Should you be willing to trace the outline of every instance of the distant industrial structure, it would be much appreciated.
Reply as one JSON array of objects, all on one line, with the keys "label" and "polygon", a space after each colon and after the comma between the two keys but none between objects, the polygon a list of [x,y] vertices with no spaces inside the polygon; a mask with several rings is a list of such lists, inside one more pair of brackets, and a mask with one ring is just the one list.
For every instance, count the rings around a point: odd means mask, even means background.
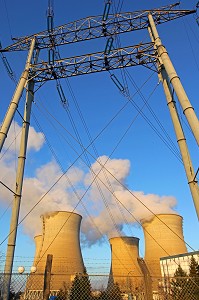
[{"label": "distant industrial structure", "polygon": [[[151,289],[151,295],[157,293],[159,279],[163,276],[173,276],[176,268],[176,259],[184,267],[185,258],[189,258],[191,254],[186,254],[187,251],[183,236],[182,217],[176,214],[159,214],[149,219],[142,220],[142,224],[145,240],[145,255],[144,259],[140,258],[139,253],[139,238],[135,237],[114,237],[109,239],[111,250],[111,263],[108,284],[107,288],[111,288],[111,285],[117,283],[122,293],[127,296],[136,293],[140,295],[148,294]],[[40,299],[36,297],[42,297],[46,260],[48,254],[53,255],[52,272],[54,277],[51,286],[51,294],[55,295],[61,290],[70,288],[76,274],[81,274],[84,270],[84,265],[81,251],[79,234],[81,221],[82,217],[78,214],[65,211],[54,211],[46,214],[42,216],[43,224],[43,231],[41,235],[35,236],[35,255],[33,264],[36,268],[35,273],[30,274],[26,286],[26,295],[27,299]],[[193,254],[198,258],[198,253]]]},{"label": "distant industrial structure", "polygon": [[[80,247],[80,238],[79,238],[81,219],[83,218],[78,214],[65,211],[55,211],[42,216],[43,224],[43,234],[35,237],[35,244],[36,246],[34,262],[34,266],[36,266],[36,272],[30,275],[26,287],[26,294],[40,294],[43,290],[44,276],[47,255],[49,254],[53,255],[53,260],[51,273],[56,275],[52,282],[51,289],[55,293],[62,289],[69,288],[76,273],[83,273],[84,269],[84,265]],[[35,286],[37,286],[37,291],[35,291]]]},{"label": "distant industrial structure", "polygon": [[143,291],[143,279],[147,280],[148,277],[154,278],[153,283],[148,281],[145,283],[149,286],[151,283],[151,287],[155,293],[158,288],[158,279],[162,277],[160,262],[161,257],[172,257],[175,255],[179,255],[187,252],[187,251],[183,235],[183,228],[182,217],[176,214],[158,214],[151,218],[142,220],[142,227],[144,232],[145,242],[145,256],[143,260],[139,256],[139,239],[135,237],[115,237],[110,239],[111,253],[111,267],[109,285],[112,281],[118,283],[120,288],[122,291],[126,290]]},{"label": "distant industrial structure", "polygon": [[187,251],[183,235],[183,230],[182,217],[176,214],[159,214],[148,220],[142,220],[142,226],[144,231],[145,243],[145,255],[144,259],[148,267],[151,277],[161,277],[160,260],[161,257],[170,256],[178,254],[186,253]]},{"label": "distant industrial structure", "polygon": [[185,253],[177,255],[169,256],[165,257],[161,257],[160,259],[161,273],[163,277],[173,277],[178,266],[180,265],[183,270],[187,273],[188,276],[189,272],[189,269],[190,263],[192,256],[199,264],[199,251],[195,251],[193,252]]},{"label": "distant industrial structure", "polygon": [[114,237],[109,240],[111,248],[111,264],[110,277],[109,281],[117,282],[119,285],[121,291],[125,290],[126,291],[133,288],[134,290],[139,288],[141,285],[141,281],[143,281],[143,276],[142,272],[138,263],[139,253],[139,239],[135,237]]},{"label": "distant industrial structure", "polygon": [[[174,128],[180,151],[182,160],[198,218],[199,216],[198,186],[194,170],[181,123],[173,95],[175,93],[177,99],[193,133],[195,139],[199,144],[199,134],[198,119],[165,47],[162,42],[155,25],[167,22],[186,15],[195,14],[197,10],[180,10],[176,9],[178,2],[161,8],[127,13],[117,12],[109,15],[111,1],[106,1],[103,16],[95,16],[89,17],[56,27],[53,22],[53,8],[50,0],[47,13],[47,30],[22,37],[15,38],[13,44],[5,48],[1,47],[0,51],[3,62],[10,77],[14,79],[13,72],[5,56],[5,52],[28,50],[27,60],[6,113],[0,129],[0,152],[3,147],[11,125],[25,89],[26,97],[20,146],[13,203],[3,281],[3,300],[9,300],[10,294],[12,272],[16,242],[23,185],[24,174],[32,105],[37,84],[41,87],[45,82],[55,80],[60,98],[63,105],[67,102],[59,80],[65,78],[105,71],[109,72],[112,80],[120,91],[126,96],[125,88],[111,71],[136,66],[144,66],[158,74],[159,79],[162,83]],[[84,266],[80,246],[79,235],[81,216],[70,212],[54,212],[43,216],[43,235],[35,237],[36,249],[34,263],[36,267],[35,272],[29,276],[26,287],[26,294],[30,291],[37,276],[37,291],[32,289],[36,296],[43,287],[43,277],[47,254],[53,255],[52,273],[56,274],[56,278],[52,281],[51,290],[60,290],[64,285],[70,286],[74,274],[83,272]],[[138,252],[138,241],[135,237],[127,239],[111,241],[112,249],[112,262],[110,276],[114,281],[118,280],[120,287],[124,286],[124,282],[119,280],[123,274],[128,277],[131,271],[136,273],[139,269],[137,260],[145,279],[148,272],[151,277],[161,277],[160,257],[180,255],[187,252],[183,237],[182,228],[182,218],[177,215],[166,215],[160,214],[149,220],[143,220],[142,224],[145,237],[145,260],[141,262]],[[58,46],[107,37],[107,43],[104,51],[75,56],[63,59],[59,53]],[[144,29],[148,30],[151,42],[144,43],[140,42],[136,45],[112,49],[113,36]],[[48,60],[43,60],[44,53],[45,49]],[[121,264],[123,258],[130,262],[129,268],[125,260]],[[2,182],[5,187],[12,192],[8,186]],[[34,299],[29,296],[24,299]],[[121,247],[121,252],[116,248]],[[36,275],[41,274],[41,278]]]}]

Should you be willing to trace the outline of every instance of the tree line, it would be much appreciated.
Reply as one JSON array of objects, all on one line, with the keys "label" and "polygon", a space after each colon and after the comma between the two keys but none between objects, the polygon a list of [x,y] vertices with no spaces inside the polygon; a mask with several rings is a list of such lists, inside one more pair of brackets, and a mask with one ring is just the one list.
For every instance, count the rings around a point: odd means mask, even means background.
[{"label": "tree line", "polygon": [[190,260],[189,268],[189,272],[184,271],[180,265],[179,265],[174,274],[174,278],[170,281],[170,294],[172,295],[172,299],[177,300],[185,300],[190,299],[199,300],[199,265],[195,258],[192,256]]}]

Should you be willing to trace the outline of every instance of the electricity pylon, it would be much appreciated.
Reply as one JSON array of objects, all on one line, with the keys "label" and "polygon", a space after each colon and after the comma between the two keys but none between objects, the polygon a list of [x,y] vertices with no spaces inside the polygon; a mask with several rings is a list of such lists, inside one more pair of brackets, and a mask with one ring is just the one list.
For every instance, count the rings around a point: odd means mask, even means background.
[{"label": "electricity pylon", "polygon": [[[161,73],[164,89],[167,90],[165,86],[165,78],[169,80],[174,89],[197,142],[199,143],[199,131],[198,120],[191,104],[184,90],[165,48],[162,44],[155,26],[184,16],[195,13],[195,10],[176,10],[175,8],[179,3],[152,10],[146,10],[134,12],[111,15],[107,12],[102,16],[90,17],[53,28],[52,15],[48,15],[48,30],[28,36],[15,38],[15,43],[3,49],[0,49],[0,52],[22,51],[29,50],[25,68],[20,78],[6,115],[1,127],[0,134],[0,152],[2,148],[21,97],[24,88],[27,88],[26,105],[23,122],[23,127],[15,190],[10,229],[5,267],[4,271],[3,300],[8,300],[13,262],[16,240],[17,228],[21,199],[27,142],[31,110],[31,105],[34,98],[34,85],[35,83],[98,72],[141,65],[158,72],[160,71],[160,66],[165,71]],[[102,37],[108,38],[105,51],[66,58],[55,57],[56,51],[56,47],[72,43],[81,42]],[[112,49],[112,40],[114,35],[148,28],[150,30],[151,42],[117,49]],[[192,167],[191,173],[187,170],[191,165],[184,164],[188,180],[192,182],[191,189],[193,199],[198,217],[199,217],[199,210],[198,187],[195,174]],[[39,58],[40,51],[48,50],[48,61],[40,63]],[[181,155],[184,155],[180,146]],[[172,119],[175,124],[175,118]]]}]

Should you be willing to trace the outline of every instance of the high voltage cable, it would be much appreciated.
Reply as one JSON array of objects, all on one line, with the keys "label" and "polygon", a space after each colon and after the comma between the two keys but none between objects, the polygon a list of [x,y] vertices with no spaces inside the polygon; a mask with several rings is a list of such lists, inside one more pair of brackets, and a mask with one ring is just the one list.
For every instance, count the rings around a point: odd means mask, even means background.
[{"label": "high voltage cable", "polygon": [[199,65],[197,60],[196,57],[193,46],[192,45],[191,40],[186,27],[185,22],[183,22],[184,24],[185,29],[187,36],[190,46],[194,60],[198,70],[199,72]]},{"label": "high voltage cable", "polygon": [[[182,160],[179,151],[170,138],[160,121],[153,111],[149,104],[147,104],[147,107],[155,119],[158,124],[165,134],[166,136],[170,141],[173,145],[173,151],[172,149],[164,138],[164,137],[161,138],[162,135],[159,135],[159,136],[162,140],[173,153],[177,158],[178,155],[178,159],[182,162]],[[124,69],[121,69],[121,73],[124,85],[125,86],[126,86],[127,91],[121,94],[129,100],[130,94],[128,84],[126,77],[126,73],[129,75],[127,76],[131,79],[131,83],[133,80],[133,84],[136,90],[139,94],[143,101],[145,102],[146,100],[140,89],[139,90],[135,82],[130,76],[129,72]],[[118,47],[121,47],[120,37],[117,34],[116,36],[116,42]],[[117,14],[118,12],[115,5],[115,1],[114,3],[113,1],[115,10],[114,13]],[[138,107],[134,101],[136,107],[134,106],[137,110]],[[146,117],[147,119],[144,120],[150,120]],[[149,122],[152,124],[150,121]],[[156,133],[157,135],[157,132]]]},{"label": "high voltage cable", "polygon": [[[81,149],[85,151],[85,147],[83,146],[81,141],[82,140],[78,141],[80,145],[82,145],[81,147],[83,147],[83,149]],[[103,165],[102,167],[103,171],[105,168]],[[93,145],[93,141],[91,141],[92,146]],[[87,152],[90,153],[87,151],[84,153],[87,154]],[[124,71],[124,73],[125,73],[125,72]],[[86,149],[87,149],[87,148],[86,147]]]},{"label": "high voltage cable", "polygon": [[[105,204],[105,205],[109,212],[110,212],[110,211],[106,203]],[[110,215],[112,220],[113,221],[112,215]],[[103,198],[103,195],[101,193],[100,191],[100,193]],[[97,185],[98,185],[98,184],[97,183]],[[98,188],[99,190],[99,187]],[[116,229],[117,229],[117,228],[116,227]]]},{"label": "high voltage cable", "polygon": [[[71,95],[76,107],[83,125],[85,129],[90,142],[92,142],[92,140],[89,130],[87,126],[84,118],[77,101],[73,91],[70,84],[68,80],[67,81],[67,82]],[[107,202],[103,192],[98,182],[97,177],[95,177],[95,183],[97,187],[106,208],[108,212],[109,216],[112,221],[115,228],[119,235],[121,235],[120,231],[118,231],[118,226],[114,219],[114,217],[111,212],[108,202]],[[75,123],[72,118],[72,116],[67,108],[65,110],[69,116],[73,128],[76,133],[78,140],[80,140],[81,144],[82,144],[80,136],[76,127]],[[87,162],[87,166],[88,166],[90,170],[92,175],[93,175],[93,172],[91,164],[88,157],[86,153],[85,154],[85,158]],[[102,170],[107,181],[112,190],[112,194],[113,193],[113,189],[104,169]],[[97,150],[93,143],[92,144],[92,146],[95,153],[99,161],[99,155],[97,152]]]},{"label": "high voltage cable", "polygon": [[[22,219],[18,224],[18,227],[24,220],[33,210],[43,199],[53,188],[60,180],[65,174],[75,163],[83,154],[82,152],[78,157],[66,170],[56,181],[49,189],[39,200],[32,208]],[[154,214],[152,210],[151,210],[137,197],[129,190],[128,190],[131,195],[136,199],[148,210],[152,213],[152,215],[156,216],[157,218],[159,217],[155,214]],[[110,175],[114,177],[117,182],[122,186],[123,186],[123,188],[127,189],[117,178],[106,169],[106,170]],[[175,232],[160,219],[159,220],[166,226],[176,235],[180,238]],[[89,145],[84,149],[84,153],[86,151],[93,157],[91,153],[89,153],[88,148],[91,146]],[[1,246],[4,241],[5,243],[5,241],[9,235],[1,242]],[[194,250],[190,245],[185,242],[190,248]],[[65,129],[66,133],[67,131],[70,136],[72,135]],[[77,140],[72,136],[74,140],[78,141]],[[108,187],[102,182],[107,188],[108,190]],[[60,124],[62,127],[64,126]],[[100,164],[99,161],[98,163]],[[121,202],[120,203],[123,205]],[[119,199],[118,200],[119,202]],[[77,208],[77,205],[76,206]]]},{"label": "high voltage cable", "polygon": [[[195,35],[191,27],[188,22],[189,21],[185,22],[184,20],[184,18],[182,21],[184,26],[187,38],[189,42],[192,54],[198,70],[199,72],[199,65],[197,60],[196,57],[194,50],[194,46],[193,48],[192,44],[187,28],[186,24],[188,24],[188,25],[191,29],[193,34]],[[198,38],[197,41],[199,41]],[[179,6],[180,8],[180,5]]]},{"label": "high voltage cable", "polygon": [[[153,211],[151,210],[145,205],[143,203],[139,198],[134,195],[131,191],[126,188],[123,183],[121,183],[113,174],[112,175],[110,171],[106,169],[107,172],[122,186],[123,186],[123,188],[127,189],[131,195],[135,198],[143,205],[144,205],[145,208],[151,212],[152,214],[153,215],[157,217],[157,215],[153,213]],[[171,228],[169,228],[169,227],[165,222],[158,218],[159,219],[161,223],[165,224],[172,232],[180,238],[176,233],[171,230]],[[85,152],[86,150],[90,155],[90,156],[94,158],[93,156],[88,150],[90,146],[90,144],[85,148]],[[59,123],[62,128],[64,128],[62,124],[60,123],[59,122],[59,121],[55,119],[53,115],[51,115],[52,117],[53,118]],[[66,129],[65,130],[71,137],[71,133]],[[186,243],[189,247],[190,248],[193,250],[195,250],[187,243]],[[104,183],[105,182],[103,182],[99,179],[102,183],[104,185],[109,189]],[[83,156],[80,153],[79,157]],[[95,139],[99,136],[98,134]],[[77,142],[77,140],[73,137],[73,140],[74,138]],[[98,160],[99,166],[100,164]],[[129,213],[131,214],[130,211]]]},{"label": "high voltage cable", "polygon": [[13,202],[13,200],[12,200],[3,212],[0,216],[0,220],[1,220],[11,206]]},{"label": "high voltage cable", "polygon": [[93,142],[92,141],[92,143],[93,143]]},{"label": "high voltage cable", "polygon": [[135,88],[138,92],[144,103],[146,103],[146,105],[149,111],[156,121],[159,126],[162,130],[167,138],[170,142],[173,147],[173,149],[179,157],[181,157],[178,148],[177,148],[167,132],[166,131],[164,127],[161,123],[159,119],[153,110],[150,106],[148,102],[147,103],[145,97],[141,91],[138,87],[134,80],[128,71],[125,70],[131,82],[134,86]]},{"label": "high voltage cable", "polygon": [[[83,195],[76,205],[67,219],[64,223],[53,240],[47,248],[45,252],[49,249],[50,246],[54,241],[66,223],[79,204],[82,200],[84,196],[85,195]],[[140,225],[142,225],[140,221],[136,219],[133,215],[122,203],[115,195],[114,196],[120,203],[133,217]],[[162,223],[176,235],[181,239],[176,233],[172,230],[171,229],[165,222],[160,219],[159,219],[157,215],[153,213],[153,215],[157,217]],[[169,255],[169,254],[157,241],[150,233],[146,231],[163,250]],[[23,221],[30,213],[33,209],[31,209],[22,219],[18,224],[17,226],[19,226]],[[41,197],[37,204],[42,201],[45,196],[48,192],[53,188],[51,187],[48,191],[47,193],[45,193],[43,197]],[[106,169],[110,174],[111,175],[124,187],[124,185],[120,182],[117,179],[117,178]],[[139,198],[134,195],[128,190],[134,197],[138,200],[149,210],[143,203],[143,202],[138,199]],[[56,183],[62,178],[64,174],[62,174],[56,182]],[[193,251],[195,250],[185,242]],[[108,190],[108,187],[100,180],[106,187]],[[7,238],[0,244],[1,246],[2,244]],[[67,171],[71,166],[66,170],[65,174]],[[93,184],[91,183],[88,188]],[[40,261],[43,256],[38,260]],[[35,204],[33,208],[36,206]],[[104,167],[104,166],[105,165],[101,166]],[[101,171],[100,169],[99,173]],[[92,183],[94,181],[93,179]],[[53,187],[55,185],[54,183]],[[150,212],[152,212],[151,209]],[[87,151],[86,148],[85,150]],[[38,264],[38,261],[37,262]],[[177,265],[177,262],[176,263]]]},{"label": "high voltage cable", "polygon": [[[78,112],[83,125],[84,125],[85,130],[90,141],[91,143],[92,141],[91,135],[90,133],[84,118],[77,101],[71,86],[69,80],[67,80],[67,84],[73,100],[77,109]],[[114,220],[114,218],[112,214],[108,204],[101,189],[99,184],[98,183],[96,178],[96,184],[99,192],[104,202],[105,206],[109,213],[109,215],[117,231],[118,231],[117,225]],[[99,161],[99,155],[96,148],[94,144],[92,142],[92,146],[95,154]],[[104,175],[109,185],[112,189],[112,191],[113,193],[113,189],[105,171],[104,169],[103,171]],[[89,166],[91,170],[91,165],[89,161]],[[123,220],[127,223],[125,219]],[[118,234],[120,235],[119,231]],[[88,157],[87,160],[88,162]]]},{"label": "high voltage cable", "polygon": [[[18,224],[17,227],[21,224],[24,220],[31,212],[43,199],[47,194],[56,184],[65,174],[71,166],[65,171],[65,173],[61,175],[57,181],[51,187],[40,199],[32,208],[22,219]],[[153,213],[154,217],[155,216],[165,225],[176,235],[181,239],[168,225],[160,219],[159,219],[157,215]],[[120,203],[133,217],[140,225],[142,225],[133,215],[121,202],[119,199],[117,199]],[[75,210],[79,204],[82,200],[84,196],[85,195],[83,195],[76,205],[71,213],[72,214]],[[156,239],[154,239],[152,235],[148,232],[148,233],[161,248],[169,255],[169,253],[163,249],[164,248],[160,245],[159,244]],[[128,191],[138,200],[149,210],[143,203],[143,202],[138,199],[129,189]],[[120,182],[117,179],[117,178],[106,169],[110,174],[111,175],[124,187],[124,185]],[[0,243],[0,245],[7,239],[9,235]],[[195,250],[189,245],[185,242],[193,251]],[[100,180],[106,187],[108,190],[109,188],[104,184],[105,183]],[[65,225],[66,221],[59,231],[60,232],[64,225]],[[47,249],[49,248],[52,243],[51,243]],[[92,183],[91,183],[89,187],[88,187],[89,189]],[[113,196],[117,198],[115,195]],[[57,237],[57,236],[59,233],[55,236]],[[104,166],[105,165],[101,166],[104,167]],[[99,173],[101,171],[100,169]],[[152,212],[151,209],[150,212]],[[85,150],[87,151],[86,148]],[[90,155],[92,156],[91,153]]]},{"label": "high voltage cable", "polygon": [[145,120],[148,124],[154,131],[157,135],[167,147],[176,157],[181,163],[182,161],[181,157],[178,152],[177,154],[176,151],[172,148],[168,142],[156,128],[146,115],[144,114],[142,110],[140,110],[140,107],[136,104],[134,100],[133,101],[131,96],[124,95],[124,97],[126,97],[136,109]]},{"label": "high voltage cable", "polygon": [[195,39],[199,44],[199,39],[196,35],[196,34],[193,30],[193,29],[187,21],[187,23],[188,25],[195,38]]},{"label": "high voltage cable", "polygon": [[[77,107],[80,117],[87,133],[88,137],[90,141],[91,143],[92,141],[91,135],[87,126],[84,118],[81,111],[77,101],[72,90],[71,89],[73,97],[73,98]],[[98,190],[102,197],[105,205],[109,212],[109,214],[111,218],[116,229],[118,231],[117,226],[112,215],[105,197],[98,183],[99,182],[96,182],[98,189]],[[109,180],[107,176],[106,172],[104,172],[106,170],[103,170],[103,172],[106,180],[109,186],[111,187],[113,193],[113,189]],[[99,155],[95,146],[94,143],[92,143],[93,149],[95,153],[96,157],[98,157],[98,161],[99,159]],[[91,173],[92,171],[91,167],[90,165]],[[69,87],[71,88],[70,84]],[[68,83],[69,85],[69,82]]]},{"label": "high voltage cable", "polygon": [[22,129],[21,129],[16,136],[11,142],[8,146],[7,148],[1,156],[0,158],[0,162],[2,159],[6,154],[9,150],[13,143],[15,143],[16,140],[19,135],[20,134],[21,134]]},{"label": "high voltage cable", "polygon": [[[23,130],[20,130],[17,134],[13,140],[7,148],[0,158],[0,162],[9,150],[13,143],[15,143],[17,138],[21,132]],[[13,202],[13,200],[11,200],[9,204],[5,209],[3,212],[0,216],[0,220],[1,220],[11,206]],[[16,193],[13,191],[10,190],[12,189],[6,188],[9,190],[14,194]],[[3,182],[0,181],[0,185],[1,184],[5,186],[3,183]],[[3,180],[2,177],[1,180]]]},{"label": "high voltage cable", "polygon": [[[120,71],[122,78],[124,87],[126,92],[129,93],[129,89],[127,81],[125,77],[125,74],[123,69],[120,69]],[[122,5],[120,9],[119,10],[119,6],[120,0],[119,1],[118,6],[116,9],[116,5],[114,0],[113,0],[113,4],[114,8],[113,9],[113,13],[117,14],[118,12],[119,14],[122,7]],[[120,41],[120,37],[117,35],[115,35],[116,45],[120,47],[121,45]],[[123,5],[123,0],[122,3]]]},{"label": "high voltage cable", "polygon": [[[61,167],[63,173],[63,167],[57,158],[57,156],[54,152],[53,150],[52,152],[52,147],[50,147],[50,149],[53,155],[58,163]],[[78,200],[80,196],[78,194],[75,190],[74,186],[73,186],[68,177],[67,175],[67,179],[74,192],[77,197]],[[95,224],[92,218],[88,212],[88,211],[83,203],[81,203],[87,214],[90,218],[97,229],[99,230],[97,226]],[[37,123],[37,125],[39,125],[40,130],[41,128],[41,127],[36,119]],[[47,140],[45,136],[45,138],[47,141],[48,146],[49,144],[48,140]],[[104,235],[99,231],[102,237]]]},{"label": "high voltage cable", "polygon": [[[178,156],[178,158],[182,163],[182,159],[180,153],[178,149],[173,142],[164,128],[157,116],[152,109],[148,103],[147,102],[147,107],[159,126],[165,134],[166,136],[173,146],[173,150],[169,147],[172,151],[174,155]],[[124,85],[126,85],[128,93],[122,93],[125,98],[126,96],[127,100],[130,96],[128,84],[125,73],[126,74],[127,74],[130,79],[131,82],[134,86],[136,90],[139,94],[143,101],[145,102],[146,100],[140,89],[139,90],[135,82],[128,71],[129,70],[123,69],[121,69],[122,78],[123,78]],[[120,36],[116,35],[116,42],[118,47],[121,47]],[[115,3],[113,0],[115,10],[114,13],[118,13],[117,9],[116,8]],[[168,143],[167,145],[169,145]]]},{"label": "high voltage cable", "polygon": [[[25,218],[25,217],[19,222],[18,227],[20,225]],[[76,206],[73,211],[76,209],[77,205]],[[104,184],[103,181],[102,183]],[[29,213],[26,215],[27,216]],[[62,176],[61,175],[61,177],[62,177]],[[43,198],[43,197],[42,196],[42,198]],[[119,200],[118,199],[118,201],[119,201]],[[125,207],[125,209],[126,209],[126,208]],[[129,213],[130,213],[130,212],[129,211]],[[132,215],[132,214],[131,213],[131,215]],[[1,242],[1,244],[2,244],[2,243]]]},{"label": "high voltage cable", "polygon": [[7,3],[6,5],[6,0],[3,0],[6,12],[6,15],[8,23],[10,34],[11,40],[12,38],[12,33],[10,20],[8,12]]},{"label": "high voltage cable", "polygon": [[89,185],[84,193],[80,198],[78,202],[70,213],[68,217],[61,227],[58,231],[57,233],[49,244],[47,248],[45,250],[42,256],[37,260],[36,265],[38,264],[46,253],[47,251],[54,242],[61,231],[74,211],[75,211],[78,206],[82,201],[85,195],[90,188],[100,172],[102,171],[100,170],[97,175],[96,173],[95,176],[92,181]]}]

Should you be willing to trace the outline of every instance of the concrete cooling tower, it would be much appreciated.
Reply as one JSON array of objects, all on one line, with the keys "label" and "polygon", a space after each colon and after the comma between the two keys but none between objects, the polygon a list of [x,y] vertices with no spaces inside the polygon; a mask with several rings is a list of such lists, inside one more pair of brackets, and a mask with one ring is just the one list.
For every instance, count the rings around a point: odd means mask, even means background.
[{"label": "concrete cooling tower", "polygon": [[109,284],[110,286],[111,282],[118,283],[121,291],[128,291],[132,285],[134,289],[140,285],[142,277],[142,273],[138,264],[137,259],[139,256],[139,239],[135,237],[114,237],[109,240],[111,248],[111,268],[110,273]]},{"label": "concrete cooling tower", "polygon": [[51,291],[58,291],[61,289],[65,289],[71,285],[71,280],[76,273],[82,273],[84,269],[84,265],[80,247],[80,238],[79,240],[80,225],[82,217],[78,214],[64,211],[56,211],[42,216],[43,222],[43,235],[35,236],[35,241],[36,247],[34,263],[37,268],[36,272],[30,276],[27,285],[27,290],[43,290],[43,275],[38,274],[44,274],[47,255],[53,254],[52,269],[51,271],[53,279],[51,283]]},{"label": "concrete cooling tower", "polygon": [[182,217],[176,214],[159,214],[148,221],[146,220],[142,220],[142,226],[144,231],[145,241],[145,261],[148,267],[151,276],[156,277],[161,277],[160,262],[160,257],[168,256],[187,252],[186,246],[184,241],[182,223]]}]

